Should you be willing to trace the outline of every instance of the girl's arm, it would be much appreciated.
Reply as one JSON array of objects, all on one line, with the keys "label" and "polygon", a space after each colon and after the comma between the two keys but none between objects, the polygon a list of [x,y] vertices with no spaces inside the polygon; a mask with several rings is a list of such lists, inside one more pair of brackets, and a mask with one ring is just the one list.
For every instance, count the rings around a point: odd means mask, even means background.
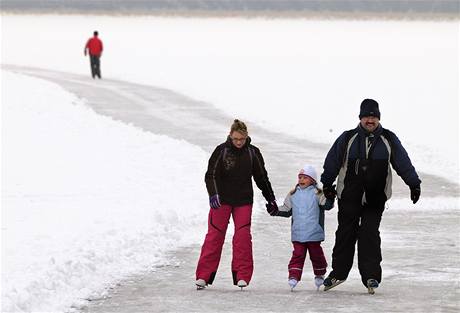
[{"label": "girl's arm", "polygon": [[278,216],[286,217],[290,217],[292,214],[291,194],[292,193],[288,193],[288,194],[285,199],[283,205],[279,206],[279,211],[277,215]]}]

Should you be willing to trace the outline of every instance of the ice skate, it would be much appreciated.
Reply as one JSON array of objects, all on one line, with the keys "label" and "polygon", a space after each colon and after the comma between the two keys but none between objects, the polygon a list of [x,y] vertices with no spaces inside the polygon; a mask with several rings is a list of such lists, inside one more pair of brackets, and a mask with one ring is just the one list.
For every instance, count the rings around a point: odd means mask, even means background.
[{"label": "ice skate", "polygon": [[237,286],[241,288],[242,291],[244,287],[248,287],[246,286],[248,285],[246,281],[242,280],[240,280],[237,282]]},{"label": "ice skate", "polygon": [[196,283],[197,289],[197,290],[201,290],[205,288],[206,288],[207,284],[205,280],[201,279],[197,279],[195,285]]},{"label": "ice skate", "polygon": [[337,286],[345,281],[346,280],[339,280],[335,278],[331,277],[328,277],[324,280],[323,284],[325,287],[324,286],[324,291],[326,291]]},{"label": "ice skate", "polygon": [[315,276],[314,282],[316,287],[318,291],[321,285],[322,286],[324,282],[324,276],[320,275],[322,276]]},{"label": "ice skate", "polygon": [[377,280],[373,279],[368,279],[367,281],[368,293],[370,294],[374,294],[375,292],[374,288],[375,289],[378,288],[379,284]]},{"label": "ice skate", "polygon": [[291,291],[293,291],[296,286],[298,282],[296,279],[292,278],[291,277],[288,281],[289,286],[291,287]]}]

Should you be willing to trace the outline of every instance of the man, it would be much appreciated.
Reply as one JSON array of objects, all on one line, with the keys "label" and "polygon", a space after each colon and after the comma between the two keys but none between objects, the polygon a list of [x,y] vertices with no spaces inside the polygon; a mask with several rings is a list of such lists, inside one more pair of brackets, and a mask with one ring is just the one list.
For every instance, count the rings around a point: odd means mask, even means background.
[{"label": "man", "polygon": [[84,51],[84,53],[85,57],[89,51],[90,60],[91,72],[93,79],[94,79],[96,75],[100,80],[101,78],[100,65],[100,58],[102,54],[103,49],[103,45],[101,40],[98,37],[98,32],[94,31],[93,35],[94,35],[92,38],[88,39],[87,43],[86,43]]},{"label": "man", "polygon": [[[352,267],[356,241],[358,245],[358,265],[362,282],[368,289],[369,293],[373,294],[381,281],[381,241],[379,231],[380,223],[385,203],[391,196],[392,173],[390,163],[397,173],[410,188],[410,197],[414,204],[418,201],[421,191],[420,186],[421,182],[404,148],[396,135],[380,125],[380,113],[378,103],[371,99],[366,99],[361,103],[359,119],[360,123],[357,128],[344,132],[335,142],[328,153],[323,167],[324,171],[321,177],[325,196],[333,200],[337,194],[338,202],[338,228],[336,232],[336,239],[332,257],[332,271],[324,281],[325,291],[330,289],[345,281]],[[337,175],[337,192],[333,185]]]}]

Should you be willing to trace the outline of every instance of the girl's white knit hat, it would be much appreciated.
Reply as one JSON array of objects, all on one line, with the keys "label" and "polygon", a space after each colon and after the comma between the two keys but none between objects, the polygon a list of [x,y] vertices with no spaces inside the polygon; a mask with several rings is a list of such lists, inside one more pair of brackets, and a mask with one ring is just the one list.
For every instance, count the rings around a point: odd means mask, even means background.
[{"label": "girl's white knit hat", "polygon": [[313,166],[306,164],[306,166],[305,164],[301,170],[300,168],[299,175],[306,175],[310,177],[316,182],[317,180],[317,174],[315,169]]}]

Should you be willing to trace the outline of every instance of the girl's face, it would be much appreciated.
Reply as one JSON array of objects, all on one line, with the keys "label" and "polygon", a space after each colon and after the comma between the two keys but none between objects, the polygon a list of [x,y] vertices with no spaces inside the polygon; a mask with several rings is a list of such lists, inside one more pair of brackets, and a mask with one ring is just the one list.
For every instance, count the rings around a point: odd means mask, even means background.
[{"label": "girl's face", "polygon": [[298,176],[298,183],[302,189],[309,186],[313,184],[314,184],[314,180],[310,177],[306,175],[300,174]]}]

